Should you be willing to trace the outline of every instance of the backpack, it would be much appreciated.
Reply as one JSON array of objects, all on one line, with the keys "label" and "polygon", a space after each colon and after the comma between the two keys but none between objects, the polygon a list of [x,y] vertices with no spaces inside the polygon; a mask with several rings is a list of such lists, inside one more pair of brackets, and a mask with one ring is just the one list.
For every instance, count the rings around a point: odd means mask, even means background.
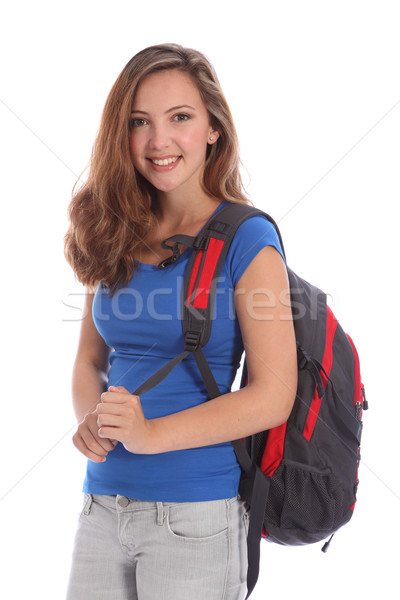
[{"label": "backpack", "polygon": [[[250,508],[248,539],[248,598],[258,579],[261,536],[271,542],[288,545],[310,544],[330,537],[352,517],[356,499],[363,410],[368,408],[361,380],[359,358],[352,339],[343,330],[327,304],[326,295],[287,268],[298,357],[298,384],[295,402],[288,420],[278,427],[232,442],[242,472],[239,492]],[[167,363],[139,387],[133,394],[140,395],[161,382],[175,366],[189,354],[193,354],[211,399],[221,395],[202,349],[210,338],[216,287],[223,263],[237,229],[246,219],[261,213],[275,226],[283,249],[279,228],[269,215],[249,205],[229,203],[214,215],[197,237],[175,235],[163,241],[162,246],[171,249],[173,255],[159,264],[162,269],[179,257],[178,243],[194,248],[185,274],[182,302],[182,324],[185,343],[183,352]],[[247,384],[247,368],[245,358],[240,387]],[[327,550],[330,540],[321,550]]]}]

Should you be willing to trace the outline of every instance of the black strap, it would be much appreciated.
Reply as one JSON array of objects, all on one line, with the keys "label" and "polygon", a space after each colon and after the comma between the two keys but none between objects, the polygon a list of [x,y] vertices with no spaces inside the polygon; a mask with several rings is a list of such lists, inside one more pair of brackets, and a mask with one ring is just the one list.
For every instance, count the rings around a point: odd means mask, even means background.
[{"label": "black strap", "polygon": [[215,398],[221,395],[220,391],[214,377],[203,351],[200,346],[192,352],[193,354],[205,384],[210,399]]},{"label": "black strap", "polygon": [[192,247],[193,249],[197,250],[205,248],[207,243],[207,239],[201,233],[199,236],[195,237],[182,234],[177,234],[170,237],[161,242],[161,246],[165,249],[171,249],[171,246],[165,242],[174,242],[174,244],[179,244],[184,245],[188,247]]},{"label": "black strap", "polygon": [[161,242],[161,246],[165,249],[171,249],[171,246],[165,242],[174,242],[174,244],[180,244],[189,247],[193,246],[194,241],[196,238],[192,236],[190,236],[178,234],[166,239]]},{"label": "black strap", "polygon": [[132,394],[139,396],[147,392],[153,388],[166,378],[166,377],[173,369],[178,364],[185,358],[190,354],[190,350],[186,350],[168,362],[164,365],[152,375],[135,390]]},{"label": "black strap", "polygon": [[246,600],[250,596],[257,582],[259,573],[260,553],[260,543],[262,534],[263,524],[270,485],[270,481],[258,467],[256,467],[252,488],[252,492],[250,506],[251,506],[249,524],[247,543],[248,554],[247,593]]}]

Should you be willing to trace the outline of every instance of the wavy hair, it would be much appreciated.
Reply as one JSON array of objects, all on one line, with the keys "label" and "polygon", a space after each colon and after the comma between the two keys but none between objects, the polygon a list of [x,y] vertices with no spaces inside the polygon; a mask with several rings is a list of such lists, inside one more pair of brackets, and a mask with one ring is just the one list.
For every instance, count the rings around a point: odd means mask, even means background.
[{"label": "wavy hair", "polygon": [[159,70],[177,69],[190,75],[198,89],[209,116],[211,126],[220,133],[217,143],[208,146],[202,184],[204,191],[214,197],[240,203],[250,203],[244,192],[239,169],[240,165],[238,139],[230,110],[213,67],[204,55],[198,51],[175,44],[154,45],[141,51],[130,60],[119,75],[110,92],[105,104],[98,133],[92,151],[87,180],[78,190],[79,179],[75,185],[68,211],[70,224],[65,239],[65,255],[79,281],[93,290],[101,281],[113,293],[133,276],[135,269],[135,254],[156,221],[153,210],[157,191],[133,166],[129,145],[131,110],[136,91],[145,77]]}]

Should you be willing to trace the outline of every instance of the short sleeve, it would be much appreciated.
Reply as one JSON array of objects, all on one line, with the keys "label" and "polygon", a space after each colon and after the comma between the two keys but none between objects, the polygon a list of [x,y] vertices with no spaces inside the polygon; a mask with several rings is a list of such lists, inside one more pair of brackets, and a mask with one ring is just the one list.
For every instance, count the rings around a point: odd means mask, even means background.
[{"label": "short sleeve", "polygon": [[254,215],[240,225],[233,240],[227,256],[233,285],[235,287],[248,266],[258,253],[266,246],[273,246],[281,255],[284,261],[284,256],[277,232],[273,224],[265,217],[261,215]]}]

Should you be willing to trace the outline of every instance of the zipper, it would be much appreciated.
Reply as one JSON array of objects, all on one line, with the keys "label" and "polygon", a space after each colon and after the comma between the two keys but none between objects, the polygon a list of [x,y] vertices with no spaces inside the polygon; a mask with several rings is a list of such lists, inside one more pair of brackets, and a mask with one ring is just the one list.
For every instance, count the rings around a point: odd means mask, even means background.
[{"label": "zipper", "polygon": [[355,362],[354,369],[355,391],[354,397],[355,415],[356,419],[361,422],[364,409],[368,408],[368,404],[365,398],[365,390],[363,385],[361,381],[360,364],[358,353],[355,346],[353,341],[349,334],[346,334],[353,351]]}]

